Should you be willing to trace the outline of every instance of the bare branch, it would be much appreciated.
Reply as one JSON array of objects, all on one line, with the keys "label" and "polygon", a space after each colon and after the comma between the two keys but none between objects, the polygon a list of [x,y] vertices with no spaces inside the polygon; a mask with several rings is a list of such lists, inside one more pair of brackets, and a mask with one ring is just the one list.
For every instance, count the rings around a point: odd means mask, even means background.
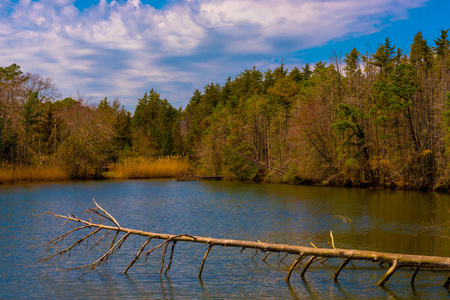
[{"label": "bare branch", "polygon": [[167,273],[170,269],[173,257],[174,250],[175,244],[176,246],[177,241],[173,241],[171,251],[171,253],[168,265],[164,274],[166,275]]},{"label": "bare branch", "polygon": [[161,278],[162,271],[164,267],[165,256],[166,254],[167,248],[170,242],[168,241],[169,242],[165,243],[165,245],[162,256],[161,262],[161,266],[159,275]]},{"label": "bare branch", "polygon": [[287,275],[285,279],[286,282],[289,282],[290,280],[290,279],[292,272],[298,263],[306,257],[306,255],[300,254],[299,255],[296,259],[291,266]]},{"label": "bare branch", "polygon": [[419,270],[419,267],[416,267],[411,280],[411,284],[413,287],[415,279],[417,274]]},{"label": "bare branch", "polygon": [[125,241],[130,234],[131,233],[126,233],[116,244],[103,255],[93,263],[91,264],[86,265],[74,268],[66,269],[67,270],[74,270],[85,269],[80,278],[84,276],[88,271],[93,270],[98,266],[103,263],[104,263],[113,255],[116,250],[120,249],[121,246]]},{"label": "bare branch", "polygon": [[264,263],[267,258],[271,253],[270,251],[269,251],[262,260]]},{"label": "bare branch", "polygon": [[395,272],[396,271],[401,267],[401,264],[397,261],[399,260],[394,260],[394,261],[391,267],[387,272],[380,280],[377,284],[379,286],[383,286],[388,279],[389,281],[389,279]]},{"label": "bare branch", "polygon": [[94,204],[96,205],[98,209],[99,209],[108,216],[108,219],[112,221],[119,229],[120,227],[120,226],[116,219],[112,216],[105,210],[97,204],[95,200],[93,199]]},{"label": "bare branch", "polygon": [[213,245],[210,244],[205,254],[200,267],[198,276],[200,279],[203,271],[204,264],[208,256],[210,251],[213,246]]},{"label": "bare branch", "polygon": [[53,239],[42,245],[40,246],[48,246],[47,252],[54,246],[59,243],[63,241],[67,236],[76,231],[89,227],[89,226],[85,225],[87,226],[81,226],[73,229]]},{"label": "bare branch", "polygon": [[87,251],[88,252],[93,248],[97,246],[103,239],[109,235],[110,231],[109,229],[101,238],[90,247]]},{"label": "bare branch", "polygon": [[101,230],[102,229],[98,228],[96,230],[88,234],[82,238],[78,240],[70,246],[67,248],[54,254],[49,256],[44,259],[40,260],[41,261],[49,261],[55,257],[58,256],[62,256],[66,253],[72,249],[76,246],[82,243],[82,242]]},{"label": "bare branch", "polygon": [[350,262],[350,258],[346,258],[348,259],[345,259],[339,268],[336,272],[333,278],[336,281],[338,277],[339,274],[344,267]]},{"label": "bare branch", "polygon": [[310,266],[315,260],[316,256],[311,256],[311,257],[308,261],[301,273],[302,278],[305,274],[307,270]]},{"label": "bare branch", "polygon": [[153,238],[149,238],[142,246],[131,263],[128,266],[124,272],[126,274],[128,271],[134,264],[140,256],[143,251],[148,244],[152,239]]}]

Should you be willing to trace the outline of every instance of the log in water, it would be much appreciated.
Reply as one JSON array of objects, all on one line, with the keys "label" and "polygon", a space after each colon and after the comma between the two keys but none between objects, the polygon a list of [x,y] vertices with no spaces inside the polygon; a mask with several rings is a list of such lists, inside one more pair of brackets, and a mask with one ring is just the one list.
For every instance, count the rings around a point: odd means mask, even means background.
[{"label": "log in water", "polygon": [[[49,255],[41,261],[49,261],[60,258],[65,255],[70,253],[72,249],[94,236],[102,230],[106,232],[102,237],[95,241],[93,248],[110,232],[115,232],[115,236],[108,250],[95,262],[65,270],[83,270],[82,276],[106,262],[122,245],[130,235],[146,236],[148,240],[143,244],[134,258],[125,271],[125,274],[141,256],[148,256],[155,250],[164,246],[160,271],[160,276],[164,268],[165,257],[169,244],[172,243],[171,256],[165,274],[169,271],[173,256],[174,249],[176,242],[187,242],[204,244],[208,247],[199,270],[199,277],[201,277],[206,259],[213,246],[232,247],[238,247],[243,249],[254,249],[267,253],[264,259],[272,252],[299,255],[291,266],[285,280],[289,282],[292,271],[301,260],[310,257],[300,276],[304,276],[309,267],[315,262],[322,259],[337,258],[344,259],[342,264],[336,272],[333,278],[337,280],[339,274],[348,263],[353,260],[364,260],[382,264],[387,263],[391,266],[383,277],[378,281],[377,285],[383,286],[395,272],[401,268],[409,267],[416,268],[411,281],[413,285],[418,269],[432,269],[437,268],[450,270],[450,257],[445,257],[414,255],[334,248],[334,240],[331,249],[306,247],[257,241],[248,241],[229,239],[221,239],[183,234],[175,235],[149,232],[121,227],[116,219],[93,200],[96,207],[86,210],[95,214],[99,219],[99,224],[90,220],[83,220],[74,215],[62,215],[51,212],[45,213],[66,220],[65,223],[72,222],[81,224],[81,226],[70,230],[54,239],[50,240],[46,245],[49,251],[55,248],[59,249]],[[90,232],[68,247],[60,249],[58,247],[64,239],[72,233],[89,228]],[[160,239],[164,242],[144,253],[145,248],[152,239]],[[450,277],[443,285],[448,288],[450,284]],[[104,225],[103,221],[109,221],[114,225]],[[125,234],[119,238],[119,233]]]}]

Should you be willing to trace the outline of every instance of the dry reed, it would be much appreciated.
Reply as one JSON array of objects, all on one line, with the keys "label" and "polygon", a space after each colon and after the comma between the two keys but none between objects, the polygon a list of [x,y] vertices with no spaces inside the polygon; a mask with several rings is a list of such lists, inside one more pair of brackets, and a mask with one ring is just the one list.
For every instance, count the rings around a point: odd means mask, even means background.
[{"label": "dry reed", "polygon": [[167,156],[169,157],[151,158],[144,158],[140,157],[134,158],[125,158],[122,162],[114,164],[110,169],[108,177],[118,179],[133,179],[156,178],[173,178],[184,174],[187,172],[189,165],[188,159],[180,156]]},{"label": "dry reed", "polygon": [[63,170],[63,168],[56,166],[28,166],[20,165],[16,166],[12,165],[0,165],[0,184],[19,182],[26,182],[49,181],[60,181],[69,180],[70,178],[69,174]]}]

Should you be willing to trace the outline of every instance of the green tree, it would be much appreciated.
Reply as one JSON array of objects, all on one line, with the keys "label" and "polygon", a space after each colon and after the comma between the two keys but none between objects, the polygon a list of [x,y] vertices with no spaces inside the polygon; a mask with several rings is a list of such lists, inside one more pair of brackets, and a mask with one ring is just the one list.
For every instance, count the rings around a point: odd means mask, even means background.
[{"label": "green tree", "polygon": [[120,151],[128,149],[132,146],[132,134],[131,117],[131,113],[127,111],[122,107],[117,113],[115,118],[114,127],[114,133],[113,137],[116,148]]},{"label": "green tree", "polygon": [[52,154],[56,152],[58,146],[61,141],[61,134],[62,120],[55,116],[54,106],[56,105],[51,102],[47,102],[44,106],[43,114],[43,118],[41,123],[37,130],[40,134],[40,138],[42,142],[43,152],[46,154]]},{"label": "green tree", "polygon": [[356,48],[353,48],[350,53],[346,54],[344,60],[345,64],[344,71],[347,79],[349,92],[351,93],[350,97],[360,97],[356,91],[361,90],[363,83],[361,80],[362,74],[360,67],[360,54]]},{"label": "green tree", "polygon": [[392,45],[390,40],[387,37],[384,44],[380,44],[378,48],[372,57],[373,61],[372,64],[379,68],[380,73],[380,77],[383,79],[389,74],[392,69],[395,58],[395,52],[396,54],[395,46]]},{"label": "green tree", "polygon": [[278,78],[273,86],[268,91],[269,94],[280,103],[284,110],[284,140],[285,158],[287,158],[288,153],[289,149],[288,144],[288,122],[289,114],[295,100],[295,97],[298,93],[298,86],[295,81],[290,78],[285,76]]},{"label": "green tree", "polygon": [[445,133],[445,134],[443,138],[446,148],[446,150],[445,154],[450,157],[450,93],[449,91],[446,95],[445,109],[446,109],[443,113],[443,120],[444,118],[443,125]]},{"label": "green tree", "polygon": [[294,67],[290,73],[289,74],[290,79],[298,83],[300,83],[303,79],[302,73],[298,67]]},{"label": "green tree", "polygon": [[361,160],[360,164],[367,175],[366,175],[364,179],[369,179],[372,183],[374,180],[374,175],[369,165],[370,157],[366,139],[366,130],[364,126],[364,120],[367,116],[362,109],[353,107],[344,103],[340,103],[338,109],[336,110],[338,119],[336,122],[331,125],[337,132],[341,133],[344,137],[342,144],[340,146],[341,156],[346,157],[345,164],[346,167],[353,167]]},{"label": "green tree", "polygon": [[182,132],[185,142],[186,146],[192,159],[194,146],[200,142],[202,129],[201,124],[204,117],[200,112],[199,104],[202,98],[202,94],[200,90],[196,89],[193,94],[183,113],[183,118],[184,132]]},{"label": "green tree", "polygon": [[38,93],[36,92],[30,92],[29,95],[27,102],[25,103],[23,107],[24,111],[22,114],[22,118],[20,121],[23,123],[25,131],[29,134],[32,129],[33,125],[37,124],[38,123],[38,119],[42,114],[38,107],[40,102],[39,103]]},{"label": "green tree", "polygon": [[249,157],[254,157],[252,150],[252,146],[248,142],[242,135],[243,135],[241,128],[243,124],[238,121],[230,123],[230,133],[227,137],[226,142],[224,149],[225,158],[225,162],[231,172],[235,174],[240,180],[247,180],[245,181],[253,180],[259,171],[259,167],[243,157],[242,155]]},{"label": "green tree", "polygon": [[417,67],[419,67],[424,66],[427,70],[431,65],[431,58],[432,60],[431,53],[431,48],[427,43],[426,39],[423,38],[422,32],[419,32],[415,35],[413,43],[411,45],[410,60],[411,64]]},{"label": "green tree", "polygon": [[441,29],[441,34],[438,39],[434,40],[435,44],[435,51],[437,55],[440,66],[440,84],[443,86],[444,92],[447,92],[449,83],[448,82],[448,78],[449,78],[448,74],[450,69],[449,65],[450,55],[449,56],[450,50],[450,42],[448,38],[448,32],[450,29],[445,30]]},{"label": "green tree", "polygon": [[282,61],[279,67],[275,69],[273,73],[276,81],[277,80],[286,77],[288,75],[288,71],[285,67],[284,62]]},{"label": "green tree", "polygon": [[[240,99],[250,98],[251,96],[261,94],[264,88],[268,88],[272,84],[273,80],[268,78],[268,82],[263,83],[263,74],[254,67],[250,70],[248,69],[241,73],[234,79],[233,84],[233,95]],[[273,78],[275,78],[275,74],[273,74]],[[268,75],[271,77],[272,74]]]},{"label": "green tree", "polygon": [[434,39],[435,45],[435,50],[437,55],[444,58],[448,55],[448,53],[450,50],[450,42],[448,38],[448,33],[450,29],[444,30],[445,29],[441,29],[441,35],[435,41]]},{"label": "green tree", "polygon": [[312,75],[313,71],[312,71],[310,66],[309,63],[306,63],[304,67],[302,69],[302,73],[303,81],[305,81],[309,79]]},{"label": "green tree", "polygon": [[1,115],[0,144],[0,157],[6,158],[10,161],[16,162],[18,145],[18,138],[20,130],[19,120],[21,117],[21,103],[26,101],[27,95],[23,88],[23,84],[27,79],[17,64],[11,64],[10,66],[4,67],[0,67],[0,111]]},{"label": "green tree", "polygon": [[25,133],[21,154],[21,158],[20,159],[24,162],[30,160],[30,153],[36,153],[32,150],[40,150],[34,148],[35,134],[35,126],[39,121],[39,117],[43,114],[39,107],[39,100],[37,92],[30,92],[27,100],[23,107],[22,117],[20,121],[23,125]]},{"label": "green tree", "polygon": [[179,130],[178,122],[180,121],[179,111],[173,107],[166,99],[161,99],[159,94],[152,89],[149,93],[145,93],[144,97],[140,98],[134,114],[131,120],[137,135],[136,142],[133,144],[140,155],[146,155],[150,154],[146,148],[150,146],[154,154],[160,156],[179,154],[183,150],[174,148],[174,129]]},{"label": "green tree", "polygon": [[353,77],[357,76],[360,71],[360,66],[359,68],[360,62],[360,55],[357,49],[353,48],[350,53],[346,54],[344,60],[346,64],[344,68],[345,73],[347,77]]},{"label": "green tree", "polygon": [[413,95],[418,92],[417,74],[413,67],[408,64],[400,64],[389,76],[388,81],[384,80],[381,80],[374,83],[374,91],[373,95],[376,106],[371,110],[378,113],[375,119],[375,121],[378,125],[399,127],[400,123],[397,118],[399,114],[403,115],[407,121],[406,126],[409,130],[416,151],[419,151],[419,145],[414,124],[411,106],[413,105]]}]

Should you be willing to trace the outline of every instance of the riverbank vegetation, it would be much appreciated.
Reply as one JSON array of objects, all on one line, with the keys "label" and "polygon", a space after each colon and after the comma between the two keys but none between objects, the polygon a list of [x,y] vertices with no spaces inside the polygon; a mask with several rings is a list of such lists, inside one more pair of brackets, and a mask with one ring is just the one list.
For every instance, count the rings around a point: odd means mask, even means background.
[{"label": "riverbank vegetation", "polygon": [[23,165],[13,166],[15,165],[8,165],[4,166],[0,166],[0,183],[30,182],[45,181],[65,181],[70,179],[69,175],[63,168],[56,166],[45,166]]},{"label": "riverbank vegetation", "polygon": [[189,166],[189,162],[187,158],[179,156],[175,157],[171,156],[166,157],[152,158],[147,158],[139,157],[135,158],[131,157],[125,159],[118,163],[113,164],[110,168],[110,172],[105,174],[106,177],[117,179],[132,179],[155,178],[172,178],[182,176],[188,172]]},{"label": "riverbank vegetation", "polygon": [[[189,160],[191,172],[212,176],[234,174],[239,179],[249,181],[279,181],[348,186],[394,187],[427,190],[435,189],[448,190],[450,186],[449,154],[450,150],[450,46],[447,30],[442,30],[431,44],[419,32],[413,37],[410,49],[397,48],[388,38],[372,53],[362,49],[353,49],[348,54],[334,53],[329,61],[287,69],[283,63],[276,69],[261,71],[255,68],[245,70],[234,78],[228,78],[224,84],[213,83],[206,85],[202,91],[196,90],[185,108],[176,109],[152,89],[139,100],[133,114],[125,110],[118,100],[111,101],[105,98],[96,106],[78,96],[62,99],[52,81],[37,74],[24,74],[16,64],[0,68],[0,158],[5,167],[50,165],[61,167],[71,179],[112,177],[137,178],[158,175],[140,175],[141,161],[157,162],[160,157],[176,156],[175,165]],[[172,174],[187,172],[187,167],[182,167]],[[286,171],[285,175],[262,165]]]}]

